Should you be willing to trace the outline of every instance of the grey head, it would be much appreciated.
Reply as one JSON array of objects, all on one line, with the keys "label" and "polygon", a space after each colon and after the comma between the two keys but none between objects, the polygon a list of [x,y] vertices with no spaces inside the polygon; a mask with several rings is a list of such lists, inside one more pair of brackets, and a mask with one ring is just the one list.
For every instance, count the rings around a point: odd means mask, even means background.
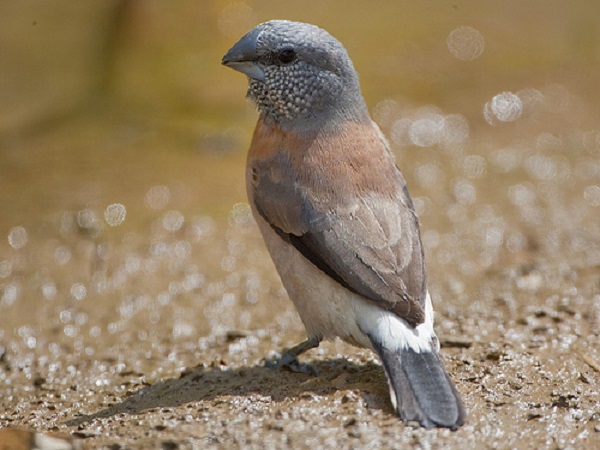
[{"label": "grey head", "polygon": [[344,46],[326,31],[316,26],[305,23],[277,20],[261,23],[239,40],[223,57],[222,64],[246,74],[249,79],[248,95],[257,105],[264,120],[273,121],[285,129],[307,130],[334,126],[342,120],[368,120],[368,114],[360,89],[358,76]]}]

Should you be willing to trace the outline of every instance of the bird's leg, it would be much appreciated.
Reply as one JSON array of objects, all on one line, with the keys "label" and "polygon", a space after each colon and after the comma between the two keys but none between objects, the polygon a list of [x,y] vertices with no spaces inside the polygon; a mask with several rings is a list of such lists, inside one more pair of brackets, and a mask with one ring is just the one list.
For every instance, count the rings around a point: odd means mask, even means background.
[{"label": "bird's leg", "polygon": [[[285,367],[294,372],[301,373],[308,373],[317,376],[317,371],[311,366],[306,364],[302,364],[298,361],[297,357],[301,354],[311,349],[318,347],[323,338],[319,336],[314,336],[289,349],[284,352],[280,360],[281,366]],[[268,367],[273,367],[279,365],[275,362],[266,360],[265,365]]]},{"label": "bird's leg", "polygon": [[293,364],[299,364],[297,357],[303,353],[311,349],[315,348],[319,346],[322,338],[318,336],[314,336],[299,344],[290,349],[286,350],[282,356],[281,361],[283,366],[289,366]]}]

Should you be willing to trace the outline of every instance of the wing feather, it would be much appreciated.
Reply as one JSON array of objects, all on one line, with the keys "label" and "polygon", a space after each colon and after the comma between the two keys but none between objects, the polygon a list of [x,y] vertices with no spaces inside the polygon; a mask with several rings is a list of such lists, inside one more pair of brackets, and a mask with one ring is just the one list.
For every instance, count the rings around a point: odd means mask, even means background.
[{"label": "wing feather", "polygon": [[[384,192],[366,188],[354,189],[334,185],[340,177],[306,170],[303,177],[299,176],[291,157],[285,151],[253,164],[251,199],[258,213],[281,236],[320,269],[346,288],[363,296],[385,309],[392,311],[415,327],[424,321],[424,305],[426,293],[426,282],[418,222],[402,176],[392,162],[391,176],[395,178],[389,185],[394,187]],[[344,170],[335,164],[333,170]]]}]

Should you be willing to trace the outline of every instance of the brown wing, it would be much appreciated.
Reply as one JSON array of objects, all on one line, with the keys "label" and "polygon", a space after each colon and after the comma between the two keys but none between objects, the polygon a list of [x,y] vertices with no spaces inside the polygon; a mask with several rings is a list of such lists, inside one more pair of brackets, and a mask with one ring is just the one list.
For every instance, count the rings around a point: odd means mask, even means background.
[{"label": "brown wing", "polygon": [[[300,177],[290,157],[283,152],[254,163],[252,168],[253,186],[252,200],[259,213],[281,237],[289,242],[310,261],[342,285],[393,312],[414,326],[423,322],[426,291],[426,282],[418,222],[401,174],[392,163],[393,188],[380,193],[375,189],[347,189],[345,185],[336,186],[336,181],[340,179],[306,168]],[[368,176],[380,176],[374,172]]]}]

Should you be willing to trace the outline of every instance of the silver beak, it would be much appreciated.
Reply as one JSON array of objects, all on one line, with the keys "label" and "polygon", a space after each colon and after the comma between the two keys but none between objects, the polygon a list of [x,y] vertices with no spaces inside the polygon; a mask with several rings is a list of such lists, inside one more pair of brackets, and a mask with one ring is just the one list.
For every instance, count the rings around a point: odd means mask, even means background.
[{"label": "silver beak", "polygon": [[222,60],[222,64],[233,69],[245,74],[249,77],[257,80],[263,82],[265,81],[265,75],[262,67],[258,64],[257,43],[258,36],[262,30],[254,29],[239,40],[225,55]]}]

